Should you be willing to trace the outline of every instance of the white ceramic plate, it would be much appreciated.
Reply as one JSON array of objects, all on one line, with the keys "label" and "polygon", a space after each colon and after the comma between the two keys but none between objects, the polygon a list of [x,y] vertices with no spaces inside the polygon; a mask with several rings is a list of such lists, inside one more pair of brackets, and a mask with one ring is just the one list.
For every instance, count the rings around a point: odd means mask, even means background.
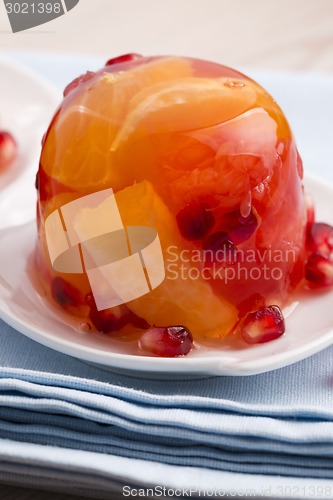
[{"label": "white ceramic plate", "polygon": [[[0,96],[7,95],[6,105],[3,109],[3,121],[9,120],[8,125],[15,131],[21,147],[22,161],[25,165],[2,191],[0,197],[0,316],[7,322],[23,334],[42,344],[74,357],[115,370],[132,370],[141,376],[178,377],[190,377],[206,375],[252,375],[285,366],[315,353],[333,343],[333,291],[302,298],[288,314],[286,319],[287,331],[283,337],[263,345],[240,347],[225,345],[219,349],[196,349],[185,358],[171,359],[152,358],[122,353],[118,345],[105,335],[84,333],[61,320],[40,298],[31,283],[27,271],[27,262],[36,241],[34,176],[36,171],[40,146],[40,141],[58,98],[46,85],[27,72],[0,60],[0,70],[2,77],[0,85]],[[305,184],[314,197],[319,218],[333,224],[332,202],[333,188],[318,180],[309,178]],[[20,78],[16,88],[20,90],[21,99],[19,103],[13,93],[13,80]],[[24,137],[28,129],[29,140]]]}]

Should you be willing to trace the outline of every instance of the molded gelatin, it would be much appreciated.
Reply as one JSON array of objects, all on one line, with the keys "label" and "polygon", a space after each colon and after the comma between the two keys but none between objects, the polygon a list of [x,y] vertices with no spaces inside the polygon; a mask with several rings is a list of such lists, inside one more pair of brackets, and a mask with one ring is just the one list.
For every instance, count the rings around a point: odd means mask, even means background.
[{"label": "molded gelatin", "polygon": [[[195,341],[214,338],[218,340],[234,331],[240,320],[249,312],[273,305],[283,307],[304,279],[306,211],[302,182],[302,164],[289,126],[280,108],[268,93],[252,80],[232,69],[206,61],[177,57],[144,57],[128,55],[110,61],[99,72],[90,72],[74,81],[65,89],[65,97],[44,138],[39,170],[37,175],[39,240],[36,250],[36,263],[42,288],[48,299],[91,328],[127,339],[137,338],[148,328],[165,328],[181,325],[191,332]],[[98,310],[87,274],[58,272],[52,267],[46,240],[45,221],[50,214],[74,200],[112,187],[124,227],[145,226],[156,229],[163,253],[165,277],[161,284],[138,298],[108,309]]]}]

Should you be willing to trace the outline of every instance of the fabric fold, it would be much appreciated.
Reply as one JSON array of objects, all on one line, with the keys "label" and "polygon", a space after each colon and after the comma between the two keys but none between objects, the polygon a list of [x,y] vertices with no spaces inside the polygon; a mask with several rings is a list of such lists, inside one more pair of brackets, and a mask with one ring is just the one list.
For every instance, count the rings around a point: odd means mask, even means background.
[{"label": "fabric fold", "polygon": [[[116,374],[43,347],[1,322],[0,335],[2,347],[0,354],[0,438],[25,443],[117,456],[135,460],[140,459],[165,464],[251,474],[270,474],[286,476],[333,479],[333,397],[332,392],[333,376],[333,347],[299,363],[270,373],[249,377],[213,377],[190,380],[155,380]],[[0,464],[0,471],[6,467]]]}]

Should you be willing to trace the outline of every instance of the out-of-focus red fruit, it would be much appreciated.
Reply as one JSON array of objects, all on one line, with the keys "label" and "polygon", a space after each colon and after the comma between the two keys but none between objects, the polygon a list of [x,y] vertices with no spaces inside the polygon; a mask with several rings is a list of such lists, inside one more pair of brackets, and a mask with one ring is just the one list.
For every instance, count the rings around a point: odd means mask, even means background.
[{"label": "out-of-focus red fruit", "polygon": [[164,357],[177,357],[186,355],[191,351],[193,344],[192,334],[184,326],[174,326],[170,327],[154,327],[142,335],[139,341],[139,347],[141,351],[157,356]]},{"label": "out-of-focus red fruit", "polygon": [[142,55],[134,53],[129,53],[113,58],[109,59],[106,63],[105,66],[109,66],[113,65],[132,61],[140,58],[143,57]]},{"label": "out-of-focus red fruit", "polygon": [[333,286],[333,261],[323,255],[319,253],[315,253],[310,255],[306,264],[305,271],[305,276],[311,288],[317,288],[324,287]]},{"label": "out-of-focus red fruit", "polygon": [[5,169],[9,167],[16,157],[17,153],[17,146],[16,142],[13,137],[9,132],[3,131],[0,134],[0,171]]},{"label": "out-of-focus red fruit", "polygon": [[247,343],[251,344],[266,343],[279,337],[285,333],[285,325],[283,315],[279,307],[275,305],[272,305],[247,314],[242,322],[240,326],[241,330],[241,336]]}]

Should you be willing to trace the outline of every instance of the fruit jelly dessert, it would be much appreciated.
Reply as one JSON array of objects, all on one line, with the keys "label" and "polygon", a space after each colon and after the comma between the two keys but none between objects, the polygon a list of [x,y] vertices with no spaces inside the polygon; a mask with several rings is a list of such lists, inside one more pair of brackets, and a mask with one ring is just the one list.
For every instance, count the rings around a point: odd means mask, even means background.
[{"label": "fruit jelly dessert", "polygon": [[[235,70],[208,61],[179,57],[143,57],[133,54],[111,60],[98,72],[89,72],[73,81],[65,90],[64,99],[56,113],[44,138],[37,180],[39,237],[35,255],[39,278],[45,295],[80,322],[84,321],[94,330],[130,338],[150,328],[166,333],[169,327],[181,325],[198,341],[205,339],[221,339],[229,334],[246,314],[262,309],[272,313],[287,304],[293,294],[304,281],[306,256],[305,246],[307,214],[302,181],[303,169],[291,130],[283,113],[271,96],[258,84]],[[52,212],[77,199],[112,187],[124,226],[149,226],[157,231],[162,247],[166,275],[164,281],[152,291],[127,303],[105,310],[98,310],[86,273],[57,273],[52,267],[46,243],[45,221]]]}]

